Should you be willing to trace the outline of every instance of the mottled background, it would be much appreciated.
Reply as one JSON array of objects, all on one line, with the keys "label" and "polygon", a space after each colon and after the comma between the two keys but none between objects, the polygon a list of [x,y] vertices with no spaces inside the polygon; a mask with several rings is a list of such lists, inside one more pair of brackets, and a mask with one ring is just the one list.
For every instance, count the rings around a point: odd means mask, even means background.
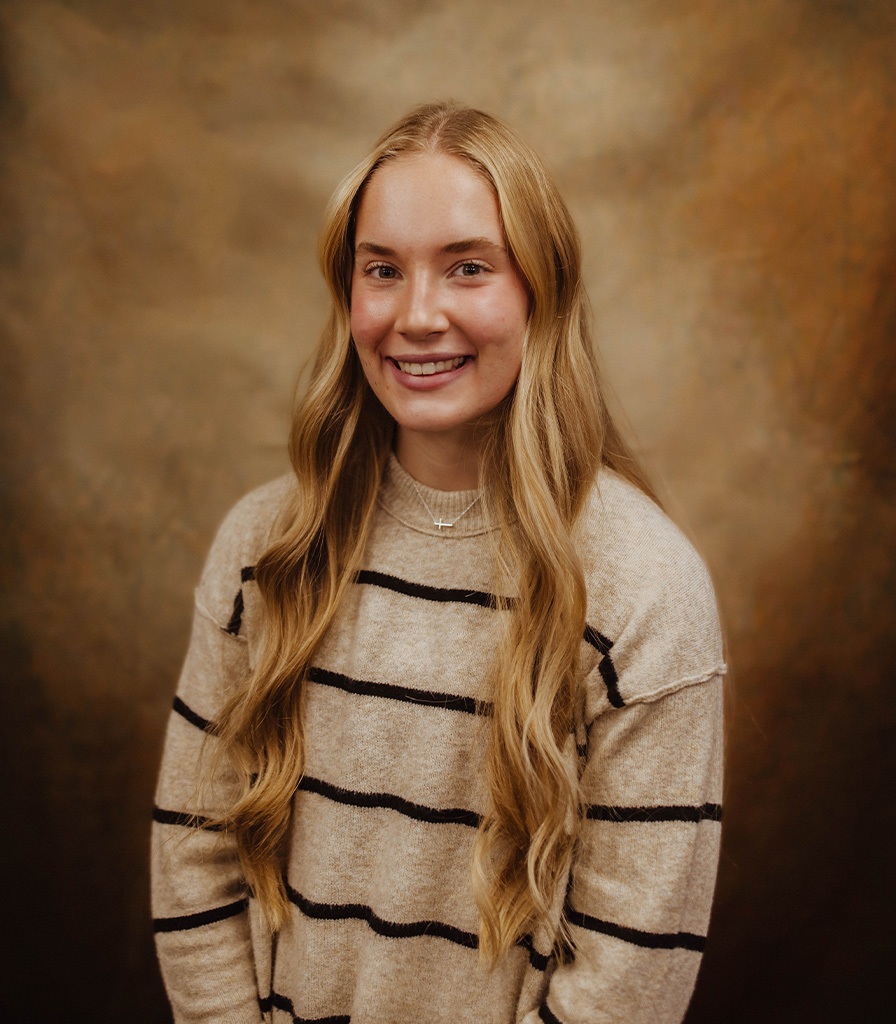
[{"label": "mottled background", "polygon": [[732,668],[725,843],[712,936],[688,1024],[818,1024],[889,1019],[893,998],[893,926],[894,570],[896,400],[896,6],[889,0],[694,0],[304,2],[298,0],[4,0],[0,5],[5,74],[2,113],[2,501],[4,821],[2,847],[4,970],[0,1007],[16,1022],[164,1022],[168,1015],[152,952],[147,899],[147,832],[160,740],[188,633],[192,588],[217,522],[239,494],[286,468],[284,441],[295,378],[322,323],[326,300],[313,255],[326,196],[386,123],[417,101],[452,96],[507,117],[545,154],[583,230],[587,277],[605,366],[634,438],[672,511],[709,561],[724,613]]}]

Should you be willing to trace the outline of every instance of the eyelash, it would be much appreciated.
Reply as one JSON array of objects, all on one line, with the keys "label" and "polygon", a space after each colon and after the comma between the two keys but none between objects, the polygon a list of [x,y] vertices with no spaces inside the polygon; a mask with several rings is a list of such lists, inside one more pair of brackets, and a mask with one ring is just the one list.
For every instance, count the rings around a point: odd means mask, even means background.
[{"label": "eyelash", "polygon": [[[467,267],[475,267],[484,273],[489,273],[491,268],[486,264],[475,260],[465,260],[460,263],[452,267],[452,274]],[[391,272],[397,274],[395,268],[388,264],[384,263],[374,263],[365,268],[365,276],[375,277],[377,270],[386,270]],[[477,274],[461,274],[458,276],[467,277],[477,277],[481,275]],[[387,277],[383,278],[378,277],[374,279],[387,280],[393,280],[394,278]]]}]

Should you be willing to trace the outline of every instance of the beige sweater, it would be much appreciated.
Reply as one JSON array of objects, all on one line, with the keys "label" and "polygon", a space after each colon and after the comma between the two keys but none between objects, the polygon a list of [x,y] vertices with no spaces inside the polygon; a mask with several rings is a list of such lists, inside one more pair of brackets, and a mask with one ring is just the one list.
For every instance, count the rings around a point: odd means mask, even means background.
[{"label": "beige sweater", "polygon": [[[588,808],[570,881],[556,895],[554,912],[490,974],[477,959],[478,917],[468,877],[477,823],[487,803],[480,763],[488,722],[476,713],[501,614],[491,606],[490,541],[477,503],[450,529],[435,528],[406,473],[393,457],[385,477],[365,563],[316,659],[306,696],[307,766],[295,800],[287,881],[292,917],[272,941],[246,888],[231,838],[194,827],[190,815],[213,815],[219,808],[196,804],[196,771],[203,745],[216,743],[213,724],[225,695],[244,681],[260,638],[260,599],[252,576],[290,483],[281,479],[250,494],[228,516],[213,546],[196,598],[194,630],[169,727],[155,813],[153,852],[155,927],[163,972],[177,1022],[364,1024],[537,1024],[671,1024],[682,1020],[692,991],[707,929],[719,848],[722,746],[721,705],[722,648],[712,588],[699,557],[670,521],[643,495],[610,471],[602,471],[581,524],[581,552],[589,595],[588,628],[582,642],[582,698],[568,756],[579,759]],[[474,496],[420,489],[433,512],[451,522]],[[576,955],[559,966],[552,954],[561,911],[571,923]]]}]

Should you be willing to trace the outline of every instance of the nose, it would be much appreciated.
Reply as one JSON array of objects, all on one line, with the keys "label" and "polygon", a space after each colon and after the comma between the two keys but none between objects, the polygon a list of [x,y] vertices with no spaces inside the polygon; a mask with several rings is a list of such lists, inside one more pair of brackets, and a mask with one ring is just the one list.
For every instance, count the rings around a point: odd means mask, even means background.
[{"label": "nose", "polygon": [[401,297],[400,307],[397,311],[395,327],[397,332],[408,339],[422,341],[445,332],[450,325],[444,306],[443,297],[437,283],[424,273],[413,277],[407,281]]}]

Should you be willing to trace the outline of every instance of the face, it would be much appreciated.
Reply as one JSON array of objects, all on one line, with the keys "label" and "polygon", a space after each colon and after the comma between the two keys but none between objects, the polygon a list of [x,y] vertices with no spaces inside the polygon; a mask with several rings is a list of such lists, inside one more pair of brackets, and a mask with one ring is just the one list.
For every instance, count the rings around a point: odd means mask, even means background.
[{"label": "face", "polygon": [[414,443],[471,443],[478,418],[493,409],[511,390],[519,373],[528,314],[528,298],[524,282],[508,254],[495,195],[488,183],[462,159],[444,154],[415,154],[396,158],[379,169],[368,183],[358,210],[351,296],[351,329],[368,383],[398,425],[398,448],[414,434]]}]

